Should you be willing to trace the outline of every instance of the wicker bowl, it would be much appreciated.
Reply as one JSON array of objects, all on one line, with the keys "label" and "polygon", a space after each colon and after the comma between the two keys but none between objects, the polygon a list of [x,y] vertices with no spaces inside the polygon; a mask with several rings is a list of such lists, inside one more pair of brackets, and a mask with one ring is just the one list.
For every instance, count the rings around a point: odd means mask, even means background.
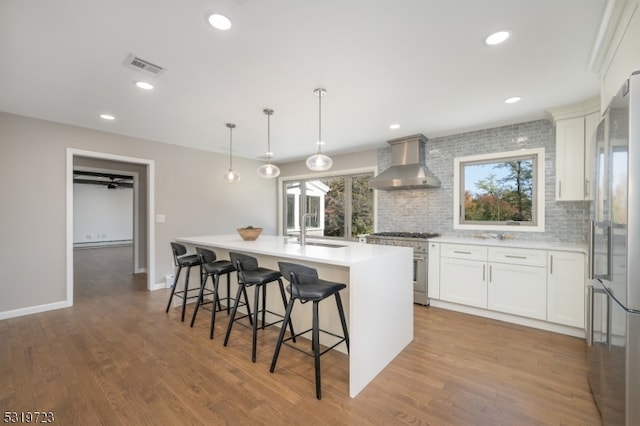
[{"label": "wicker bowl", "polygon": [[237,233],[241,236],[243,240],[248,241],[253,241],[257,239],[261,233],[263,229],[264,228],[237,228]]}]

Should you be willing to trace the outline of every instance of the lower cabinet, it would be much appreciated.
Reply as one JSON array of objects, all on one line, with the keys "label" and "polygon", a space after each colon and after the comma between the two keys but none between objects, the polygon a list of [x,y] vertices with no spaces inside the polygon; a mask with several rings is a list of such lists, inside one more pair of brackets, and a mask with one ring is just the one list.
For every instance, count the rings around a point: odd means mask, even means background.
[{"label": "lower cabinet", "polygon": [[514,264],[489,263],[488,284],[488,300],[487,305],[488,309],[542,320],[546,319],[547,290],[546,279],[546,268]]},{"label": "lower cabinet", "polygon": [[440,265],[440,299],[448,301],[487,309],[486,263],[481,261],[442,257]]},{"label": "lower cabinet", "polygon": [[579,284],[585,282],[585,262],[583,253],[556,251],[548,251],[548,269],[547,284],[548,288],[547,301],[547,321],[583,328],[585,323],[585,286]]},{"label": "lower cabinet", "polygon": [[430,294],[432,298],[463,305],[580,328],[584,328],[585,279],[586,275],[585,254],[580,251],[551,250],[501,246],[484,246],[475,244],[439,243],[431,241],[429,245],[430,257],[430,268],[437,269],[429,277]]}]

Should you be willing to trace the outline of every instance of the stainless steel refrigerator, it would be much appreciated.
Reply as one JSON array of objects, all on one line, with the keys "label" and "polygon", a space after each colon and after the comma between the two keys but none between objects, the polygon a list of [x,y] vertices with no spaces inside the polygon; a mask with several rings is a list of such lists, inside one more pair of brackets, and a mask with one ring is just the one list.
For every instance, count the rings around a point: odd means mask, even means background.
[{"label": "stainless steel refrigerator", "polygon": [[604,425],[640,425],[640,72],[636,72],[627,81],[612,100],[596,131],[596,151],[594,184],[596,191],[591,210],[592,218],[590,223],[589,248],[590,282],[588,288],[587,307],[588,379]]}]

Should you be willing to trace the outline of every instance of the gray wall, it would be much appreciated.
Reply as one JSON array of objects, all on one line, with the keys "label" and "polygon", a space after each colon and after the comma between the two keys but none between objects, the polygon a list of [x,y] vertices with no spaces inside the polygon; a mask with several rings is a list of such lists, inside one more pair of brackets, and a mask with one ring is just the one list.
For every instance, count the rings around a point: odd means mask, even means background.
[{"label": "gray wall", "polygon": [[[441,180],[442,188],[422,190],[378,191],[377,218],[378,231],[410,231],[415,232],[434,231],[444,235],[466,237],[483,231],[462,231],[453,229],[453,193],[454,157],[545,147],[546,198],[545,196],[546,229],[544,233],[511,232],[517,239],[526,240],[559,241],[570,243],[586,243],[589,211],[589,202],[555,202],[555,128],[547,119],[531,122],[431,139],[427,143],[426,155],[428,168]],[[378,150],[378,162],[379,170],[384,170],[390,165],[391,153],[389,148]]]},{"label": "gray wall", "polygon": [[70,148],[155,160],[155,213],[166,215],[166,223],[156,223],[155,243],[156,259],[155,275],[158,282],[173,270],[169,242],[177,236],[204,235],[214,233],[234,233],[236,227],[251,223],[263,226],[266,234],[276,234],[276,185],[274,181],[261,179],[255,171],[261,162],[234,158],[234,167],[242,176],[242,182],[236,185],[224,184],[220,178],[228,166],[228,157],[224,155],[86,129],[4,113],[0,114],[0,192],[0,234],[3,244],[3,254],[0,258],[0,269],[3,275],[0,285],[0,316],[10,311],[60,302],[66,300],[66,149]]}]

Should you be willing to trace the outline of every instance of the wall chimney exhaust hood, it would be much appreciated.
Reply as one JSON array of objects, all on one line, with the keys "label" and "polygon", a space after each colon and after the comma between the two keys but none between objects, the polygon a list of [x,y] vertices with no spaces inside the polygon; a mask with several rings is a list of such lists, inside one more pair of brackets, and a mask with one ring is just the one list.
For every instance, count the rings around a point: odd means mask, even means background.
[{"label": "wall chimney exhaust hood", "polygon": [[425,144],[427,139],[423,134],[418,134],[387,141],[391,146],[391,166],[386,170],[370,180],[369,185],[372,189],[388,190],[437,188],[441,186],[440,180],[431,173],[424,165],[425,157]]}]

